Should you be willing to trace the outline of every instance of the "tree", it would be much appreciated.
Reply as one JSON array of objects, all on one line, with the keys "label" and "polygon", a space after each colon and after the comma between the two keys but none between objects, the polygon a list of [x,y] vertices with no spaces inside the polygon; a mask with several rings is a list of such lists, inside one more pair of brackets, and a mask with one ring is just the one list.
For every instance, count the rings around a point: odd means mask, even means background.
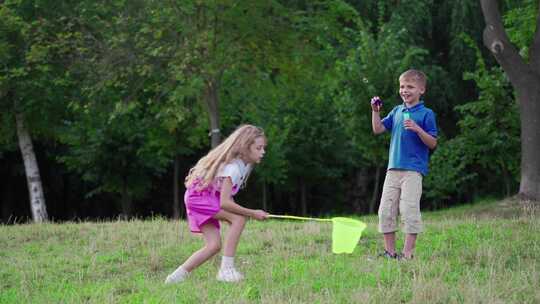
[{"label": "tree", "polygon": [[[102,192],[117,193],[121,195],[121,208],[123,217],[127,218],[133,215],[133,200],[142,197],[151,187],[150,178],[163,172],[165,167],[171,160],[171,153],[174,139],[160,126],[160,122],[155,119],[146,103],[138,102],[125,103],[121,100],[115,104],[115,108],[107,111],[96,104],[89,104],[77,109],[78,114],[73,121],[67,121],[62,140],[70,147],[68,153],[60,158],[72,170],[80,174],[83,180],[96,183],[97,187],[88,194],[90,195]],[[76,103],[70,107],[78,107]],[[102,106],[108,108],[108,105]]]},{"label": "tree", "polygon": [[33,220],[38,223],[48,219],[47,211],[37,158],[33,148],[32,137],[53,138],[52,134],[65,112],[65,107],[63,103],[68,96],[70,83],[64,69],[69,59],[69,47],[66,43],[66,26],[58,13],[70,5],[60,5],[52,9],[50,5],[44,5],[39,1],[4,1],[0,7],[0,105],[2,109],[2,129],[16,129],[15,135],[8,132],[1,132],[0,136],[17,136],[20,150],[23,158]]},{"label": "tree", "polygon": [[486,25],[483,35],[484,44],[489,50],[506,73],[516,92],[520,112],[521,128],[521,177],[519,195],[523,198],[540,202],[540,156],[538,152],[540,148],[540,102],[540,14],[538,14],[535,34],[532,43],[529,48],[528,63],[522,56],[509,38],[504,26],[498,5],[500,1],[486,0],[481,0],[481,5]]},{"label": "tree", "polygon": [[473,80],[480,91],[476,99],[454,107],[454,111],[460,115],[460,120],[456,123],[460,131],[457,136],[449,140],[441,138],[438,149],[434,153],[431,159],[431,173],[425,178],[426,198],[433,200],[434,208],[453,200],[468,200],[472,198],[468,195],[491,195],[496,194],[509,196],[518,185],[519,171],[519,161],[516,157],[520,152],[518,107],[510,83],[499,66],[489,67],[486,63],[477,45],[469,35],[462,35],[463,43],[469,46],[476,54],[477,59],[475,71],[464,72],[464,80]]},{"label": "tree", "polygon": [[[221,141],[220,102],[223,90],[222,85],[224,73],[243,68],[249,71],[255,65],[271,61],[295,41],[289,35],[295,32],[290,29],[290,10],[276,1],[243,1],[236,3],[221,0],[209,1],[184,1],[181,5],[172,1],[160,1],[148,0],[147,5],[149,16],[159,28],[161,33],[169,36],[170,44],[155,51],[170,54],[168,65],[170,76],[198,93],[194,96],[204,104],[209,114],[211,144],[213,148]],[[155,28],[150,29],[155,32]]]}]

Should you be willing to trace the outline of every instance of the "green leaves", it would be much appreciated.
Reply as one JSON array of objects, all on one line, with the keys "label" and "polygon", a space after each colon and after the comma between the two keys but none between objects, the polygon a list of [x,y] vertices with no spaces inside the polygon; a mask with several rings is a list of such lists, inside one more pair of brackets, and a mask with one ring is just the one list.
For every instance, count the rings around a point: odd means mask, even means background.
[{"label": "green leaves", "polygon": [[536,19],[538,12],[538,2],[533,0],[526,0],[518,6],[517,5],[509,10],[504,16],[503,21],[511,42],[517,46],[522,57],[527,59],[529,55],[529,47],[532,43],[535,32],[537,19]]},{"label": "green leaves", "polygon": [[151,116],[145,114],[148,110],[145,104],[134,102],[127,104],[118,101],[110,113],[104,110],[100,104],[92,104],[82,107],[75,106],[74,109],[82,109],[77,113],[75,120],[66,123],[61,140],[70,147],[69,152],[59,158],[71,169],[82,174],[83,179],[95,183],[103,191],[121,193],[127,184],[129,191],[133,197],[141,197],[150,187],[148,180],[152,175],[159,174],[171,160],[174,145],[173,138],[159,126],[159,121],[154,120]]},{"label": "green leaves", "polygon": [[432,158],[432,172],[426,180],[427,197],[443,200],[448,199],[457,193],[470,191],[472,187],[474,192],[487,191],[486,184],[493,176],[501,176],[504,187],[498,187],[502,194],[509,195],[508,191],[517,182],[519,174],[519,157],[515,156],[520,154],[520,131],[518,111],[511,85],[500,67],[488,68],[482,57],[479,49],[468,36],[463,36],[464,41],[477,53],[476,71],[464,73],[464,80],[472,80],[479,89],[478,99],[455,107],[460,116],[458,123],[460,134],[454,138],[440,143]]},{"label": "green leaves", "polygon": [[337,60],[336,67],[336,77],[340,80],[334,82],[334,99],[341,119],[346,128],[347,134],[351,138],[362,162],[371,166],[384,165],[388,152],[388,138],[384,136],[376,136],[372,134],[371,125],[371,112],[368,101],[374,96],[381,96],[385,102],[384,112],[386,113],[399,103],[396,97],[398,84],[397,80],[400,74],[415,62],[421,62],[423,57],[427,55],[427,51],[417,47],[408,47],[403,41],[402,37],[407,34],[403,31],[393,32],[382,29],[375,35],[362,26],[358,31],[354,40],[355,47],[349,51],[346,57]]},{"label": "green leaves", "polygon": [[[443,135],[434,155],[428,197],[433,200],[452,197],[470,182],[484,178],[490,170],[515,179],[516,161],[509,155],[519,152],[516,148],[518,136],[512,92],[500,70],[490,68],[492,61],[483,62],[481,51],[467,46],[479,40],[483,26],[477,1],[368,1],[346,2],[339,0],[307,1],[165,1],[155,0],[109,1],[46,1],[8,0],[0,5],[0,103],[2,107],[0,141],[4,150],[14,148],[13,113],[20,110],[29,118],[33,137],[59,147],[59,159],[87,181],[96,192],[120,193],[126,187],[136,197],[142,198],[150,189],[152,179],[169,169],[171,160],[180,154],[181,171],[209,148],[209,117],[204,93],[211,87],[216,107],[215,116],[222,134],[227,135],[240,123],[252,123],[264,127],[269,140],[265,159],[251,178],[269,188],[269,198],[275,190],[294,201],[300,178],[304,179],[305,189],[316,188],[321,202],[334,193],[320,188],[349,183],[348,170],[366,169],[365,185],[374,185],[373,169],[386,167],[389,135],[373,136],[369,99],[376,94],[385,100],[384,115],[401,101],[397,93],[397,78],[403,71],[412,67],[424,70],[429,78],[426,104],[436,111]],[[518,7],[518,1],[509,1],[510,12],[504,17],[512,40],[525,50],[532,34],[537,2],[528,0]],[[462,79],[462,72],[476,62],[477,68]],[[464,31],[472,38],[461,39]]]}]

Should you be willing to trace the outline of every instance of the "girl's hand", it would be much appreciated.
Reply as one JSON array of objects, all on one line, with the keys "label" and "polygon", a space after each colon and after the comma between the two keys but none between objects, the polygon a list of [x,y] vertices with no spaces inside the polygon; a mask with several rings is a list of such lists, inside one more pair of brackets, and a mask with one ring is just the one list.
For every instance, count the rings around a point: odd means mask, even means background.
[{"label": "girl's hand", "polygon": [[269,214],[263,210],[253,210],[251,217],[257,220],[264,220],[268,218]]}]

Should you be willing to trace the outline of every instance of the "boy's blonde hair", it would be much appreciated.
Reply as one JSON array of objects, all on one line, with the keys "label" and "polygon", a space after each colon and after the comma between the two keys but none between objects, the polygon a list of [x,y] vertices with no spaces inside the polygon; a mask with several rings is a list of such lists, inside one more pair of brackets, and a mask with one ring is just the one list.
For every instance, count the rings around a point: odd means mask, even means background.
[{"label": "boy's blonde hair", "polygon": [[404,80],[409,81],[413,81],[419,84],[425,89],[427,85],[427,78],[425,74],[421,71],[413,69],[409,69],[400,75],[399,80],[400,81]]},{"label": "boy's blonde hair", "polygon": [[[256,138],[262,137],[266,140],[263,130],[261,128],[251,125],[241,125],[221,143],[213,149],[205,156],[201,158],[193,168],[191,168],[185,180],[185,185],[187,189],[197,181],[197,189],[204,189],[211,185],[220,168],[221,165],[229,163],[236,158],[244,158],[249,152],[250,146],[255,142]],[[247,180],[247,175],[243,183],[244,185]]]}]

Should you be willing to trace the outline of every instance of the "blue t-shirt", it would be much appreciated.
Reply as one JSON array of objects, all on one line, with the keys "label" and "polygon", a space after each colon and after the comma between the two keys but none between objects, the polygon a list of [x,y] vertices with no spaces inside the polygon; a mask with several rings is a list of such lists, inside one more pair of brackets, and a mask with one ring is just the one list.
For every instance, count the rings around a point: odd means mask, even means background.
[{"label": "blue t-shirt", "polygon": [[388,169],[397,169],[417,171],[425,176],[428,172],[429,149],[415,132],[410,130],[406,130],[403,125],[405,112],[409,112],[409,117],[426,132],[434,137],[437,137],[437,130],[435,114],[431,109],[425,107],[422,100],[418,104],[411,108],[407,109],[404,104],[396,106],[392,110],[386,117],[382,119],[382,123],[387,130],[391,131],[391,138]]}]

